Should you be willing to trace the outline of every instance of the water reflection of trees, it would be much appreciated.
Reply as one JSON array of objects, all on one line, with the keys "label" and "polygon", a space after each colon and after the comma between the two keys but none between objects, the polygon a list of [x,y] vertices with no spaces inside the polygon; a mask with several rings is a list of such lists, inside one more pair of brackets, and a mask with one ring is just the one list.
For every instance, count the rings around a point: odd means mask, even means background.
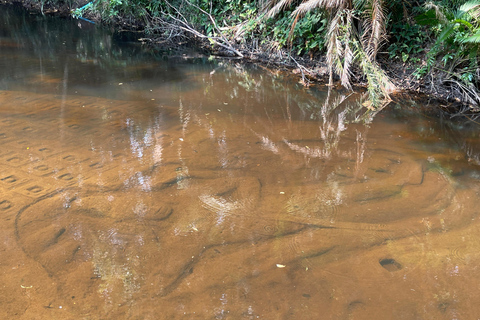
[{"label": "water reflection of trees", "polygon": [[[438,106],[429,106],[412,100],[408,101],[400,101],[389,108],[385,114],[389,120],[395,123],[405,123],[406,129],[398,134],[412,141],[413,144],[420,145],[426,153],[430,153],[429,161],[441,167],[447,174],[459,175],[463,174],[467,171],[476,171],[476,167],[480,165],[479,132],[479,124],[468,117],[456,117],[452,118],[450,114],[446,113]],[[468,164],[466,167],[464,159],[467,160]]]},{"label": "water reflection of trees", "polygon": [[[454,121],[440,121],[439,124],[442,134],[449,138],[449,140],[453,141],[457,147],[461,149],[465,154],[466,159],[472,164],[478,166],[480,165],[480,127],[478,122],[477,122],[467,118]],[[480,176],[475,177],[480,179]]]},{"label": "water reflection of trees", "polygon": [[[1,6],[0,19],[3,23],[0,26],[0,64],[3,70],[0,76],[0,85],[2,89],[11,89],[55,93],[84,94],[99,95],[103,92],[104,96],[118,96],[118,91],[112,92],[108,87],[124,83],[129,83],[148,79],[152,81],[176,81],[182,78],[181,72],[172,65],[164,62],[165,52],[145,50],[140,44],[132,42],[117,41],[118,35],[107,30],[82,21],[31,15],[21,8],[14,6]],[[77,89],[80,85],[84,91]]]},{"label": "water reflection of trees", "polygon": [[266,130],[273,121],[283,121],[285,128],[296,129],[291,125],[293,121],[302,121],[315,122],[319,131],[311,136],[322,142],[321,146],[308,148],[296,144],[288,135],[294,132],[283,131],[283,137],[278,132],[264,133],[261,138],[266,147],[273,151],[278,150],[274,143],[280,141],[291,149],[310,157],[329,158],[332,152],[336,151],[343,133],[351,123],[367,123],[373,120],[374,114],[364,108],[361,104],[362,96],[348,91],[335,90],[322,86],[303,87],[296,79],[279,72],[265,72],[265,67],[253,66],[246,66],[240,63],[224,61],[207,75],[199,76],[202,85],[202,93],[185,93],[182,99],[189,101],[187,95],[192,94],[195,101],[199,94],[209,102],[203,104],[202,108],[209,111],[222,110],[235,114],[249,114],[254,116],[257,121],[264,123]]}]

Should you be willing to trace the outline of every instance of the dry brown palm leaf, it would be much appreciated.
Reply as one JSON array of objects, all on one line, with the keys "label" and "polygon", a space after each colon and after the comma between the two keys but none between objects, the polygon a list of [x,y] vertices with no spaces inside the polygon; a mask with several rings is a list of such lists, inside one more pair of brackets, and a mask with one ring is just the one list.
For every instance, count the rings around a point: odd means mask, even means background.
[{"label": "dry brown palm leaf", "polygon": [[362,40],[365,50],[368,56],[372,60],[374,60],[380,47],[382,43],[386,41],[386,29],[385,22],[386,20],[384,10],[384,0],[370,0],[364,13],[364,24],[363,22],[364,30]]},{"label": "dry brown palm leaf", "polygon": [[327,46],[327,50],[326,59],[329,71],[329,85],[333,85],[333,74],[334,68],[339,60],[343,53],[343,47],[341,42],[339,38],[341,15],[339,11],[333,18],[330,22],[329,27],[327,34],[327,40],[326,44]]},{"label": "dry brown palm leaf", "polygon": [[330,22],[327,37],[327,52],[326,56],[330,74],[329,82],[330,86],[333,82],[333,74],[334,72],[340,77],[341,85],[350,90],[352,87],[350,81],[352,64],[354,63],[355,57],[355,48],[351,47],[352,40],[357,36],[352,27],[352,18],[353,14],[352,10],[342,10],[337,12]]},{"label": "dry brown palm leaf", "polygon": [[269,19],[275,16],[281,11],[288,7],[292,4],[293,0],[268,0],[262,10],[266,12],[265,18]]},{"label": "dry brown palm leaf", "polygon": [[334,10],[345,9],[349,9],[353,6],[351,0],[306,0],[297,7],[291,15],[298,16],[302,16],[308,12],[318,8],[321,8],[329,10],[336,9]]},{"label": "dry brown palm leaf", "polygon": [[345,44],[343,59],[343,67],[341,71],[340,76],[341,84],[346,88],[350,90],[352,89],[350,82],[351,70],[351,66],[354,60],[354,51],[350,45],[352,37],[355,37],[355,33],[352,26],[353,16],[352,10],[347,10],[346,15],[346,24],[344,28],[345,32],[343,36]]},{"label": "dry brown palm leaf", "polygon": [[444,8],[441,6],[431,1],[427,2],[424,6],[427,10],[433,9],[435,13],[437,19],[442,23],[448,23],[448,21],[444,13]]},{"label": "dry brown palm leaf", "polygon": [[469,85],[461,82],[454,79],[448,79],[443,81],[446,83],[449,82],[451,85],[453,90],[457,92],[457,93],[461,98],[462,102],[470,104],[474,106],[478,106],[480,101],[480,93],[476,87],[474,85],[470,84]]}]

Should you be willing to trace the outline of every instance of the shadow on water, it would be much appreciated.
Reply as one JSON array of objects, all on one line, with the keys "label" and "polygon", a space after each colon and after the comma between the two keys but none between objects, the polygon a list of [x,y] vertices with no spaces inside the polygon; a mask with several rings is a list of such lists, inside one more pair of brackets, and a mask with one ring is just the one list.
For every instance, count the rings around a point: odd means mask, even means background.
[{"label": "shadow on water", "polygon": [[[153,88],[162,84],[185,80],[182,70],[171,63],[164,63],[169,49],[153,51],[146,50],[138,43],[117,41],[121,37],[97,26],[78,20],[47,17],[39,15],[30,15],[17,6],[2,6],[0,29],[0,48],[2,55],[0,66],[3,72],[0,76],[0,88],[14,90],[25,89],[36,92],[43,92],[101,96],[109,95],[110,98],[121,98],[122,90],[117,90],[120,83],[144,88],[149,87]],[[199,57],[195,63],[203,63]],[[181,61],[181,57],[176,58]]]},{"label": "shadow on water", "polygon": [[359,107],[360,95],[314,87],[306,90],[284,75],[231,61],[169,57],[119,43],[105,30],[79,28],[76,21],[30,16],[2,6],[0,62],[8,75],[0,75],[0,233],[3,241],[1,269],[0,318],[29,319],[278,319],[470,319],[479,314],[478,287],[470,285],[479,278],[478,167],[473,149],[479,136],[476,129],[465,131],[456,125],[425,114],[412,102],[393,105],[373,117]]}]

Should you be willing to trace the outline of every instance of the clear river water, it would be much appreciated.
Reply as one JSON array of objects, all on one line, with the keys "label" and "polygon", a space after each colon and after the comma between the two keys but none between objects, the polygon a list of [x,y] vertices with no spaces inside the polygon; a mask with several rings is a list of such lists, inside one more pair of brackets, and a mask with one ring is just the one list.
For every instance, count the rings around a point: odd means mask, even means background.
[{"label": "clear river water", "polygon": [[0,6],[0,319],[436,319],[478,319],[480,315],[480,226],[479,215],[480,169],[479,126],[472,122],[454,122],[414,100],[394,102],[374,116],[361,107],[361,94],[314,85],[305,89],[294,78],[267,68],[192,54],[147,49],[125,34],[115,34],[83,21],[33,16],[13,6]]}]

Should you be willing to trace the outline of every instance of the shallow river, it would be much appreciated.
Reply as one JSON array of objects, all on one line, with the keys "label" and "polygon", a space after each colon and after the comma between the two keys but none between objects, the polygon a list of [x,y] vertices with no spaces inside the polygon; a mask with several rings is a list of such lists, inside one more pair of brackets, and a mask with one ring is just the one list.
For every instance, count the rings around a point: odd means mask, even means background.
[{"label": "shallow river", "polygon": [[452,123],[412,101],[394,102],[377,115],[365,114],[359,95],[315,86],[305,89],[296,80],[262,67],[248,67],[237,62],[169,52],[153,51],[84,22],[31,16],[11,7],[0,6],[0,319],[477,319],[480,315],[480,252],[478,127],[474,124]]}]

